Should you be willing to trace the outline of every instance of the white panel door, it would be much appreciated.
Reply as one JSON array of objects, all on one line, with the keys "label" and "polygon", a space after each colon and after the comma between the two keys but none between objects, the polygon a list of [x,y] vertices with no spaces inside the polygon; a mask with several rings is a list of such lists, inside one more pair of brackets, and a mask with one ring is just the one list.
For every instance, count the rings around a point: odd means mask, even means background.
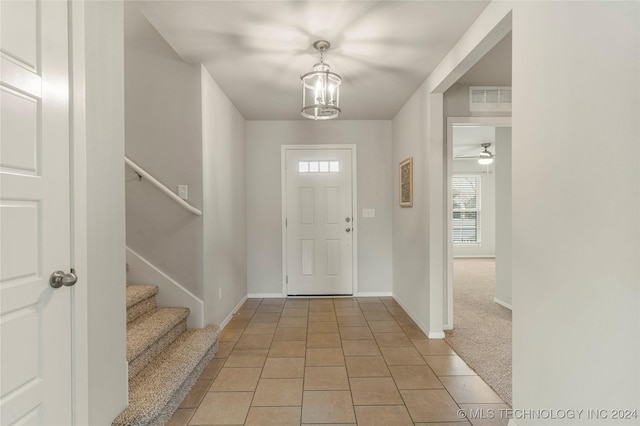
[{"label": "white panel door", "polygon": [[1,0],[0,5],[0,113],[0,348],[1,364],[0,397],[2,425],[72,425],[71,362],[71,290],[65,286],[54,290],[49,283],[50,274],[58,269],[68,271],[70,265],[68,51],[67,3],[63,1]]},{"label": "white panel door", "polygon": [[285,153],[286,181],[286,278],[288,295],[353,295],[353,236],[354,232],[353,213],[352,151],[348,149],[287,149]]}]

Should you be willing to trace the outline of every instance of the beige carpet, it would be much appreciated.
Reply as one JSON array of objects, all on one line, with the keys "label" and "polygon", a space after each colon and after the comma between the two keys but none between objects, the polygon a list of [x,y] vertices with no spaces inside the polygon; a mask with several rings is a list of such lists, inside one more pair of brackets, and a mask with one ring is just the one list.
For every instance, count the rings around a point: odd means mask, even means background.
[{"label": "beige carpet", "polygon": [[446,332],[445,340],[472,369],[491,386],[506,403],[512,405],[512,322],[512,312],[494,302],[495,284],[495,259],[454,259],[454,329]]}]

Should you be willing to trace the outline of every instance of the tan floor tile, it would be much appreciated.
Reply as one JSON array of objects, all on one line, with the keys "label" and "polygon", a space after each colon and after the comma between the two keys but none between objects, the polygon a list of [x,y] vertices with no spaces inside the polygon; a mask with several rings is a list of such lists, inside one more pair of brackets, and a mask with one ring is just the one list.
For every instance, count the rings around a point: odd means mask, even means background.
[{"label": "tan floor tile", "polygon": [[308,348],[306,356],[306,366],[344,366],[345,364],[342,348]]},{"label": "tan floor tile", "polygon": [[250,408],[248,416],[245,425],[248,426],[268,426],[272,425],[277,426],[299,426],[301,419],[301,407],[254,407],[256,406]]},{"label": "tan floor tile", "polygon": [[220,425],[243,424],[246,418],[251,402],[253,396],[253,392],[208,392],[205,396],[201,404],[194,414],[190,421],[189,425]]},{"label": "tan floor tile", "polygon": [[338,309],[338,308],[355,307],[359,307],[359,304],[356,299],[352,298],[348,297],[350,298],[337,298],[333,300],[335,308]]},{"label": "tan floor tile", "polygon": [[277,323],[249,323],[244,331],[244,335],[257,334],[269,334],[273,335],[276,329]]},{"label": "tan floor tile", "polygon": [[235,367],[263,367],[268,351],[265,349],[246,349],[244,350],[234,350],[229,356],[224,366],[228,368]]},{"label": "tan floor tile", "polygon": [[285,305],[281,304],[265,304],[263,303],[257,308],[256,313],[281,313]]},{"label": "tan floor tile", "polygon": [[308,327],[308,333],[338,333],[338,326],[337,322],[333,321],[322,321],[320,322],[309,322]]},{"label": "tan floor tile", "polygon": [[348,316],[346,317],[357,316],[363,316],[361,311],[359,307],[341,308],[337,308],[336,306],[336,316],[339,317]]},{"label": "tan floor tile", "polygon": [[304,364],[305,360],[303,357],[299,358],[280,358],[268,357],[265,363],[261,378],[304,378]]},{"label": "tan floor tile", "polygon": [[308,333],[307,338],[307,348],[340,348],[341,344],[340,335],[337,333]]},{"label": "tan floor tile", "polygon": [[166,425],[167,426],[187,426],[193,414],[197,410],[193,409],[186,409],[178,408],[173,414]]},{"label": "tan floor tile", "polygon": [[492,388],[485,383],[479,376],[445,376],[440,378],[443,384],[457,403],[495,403],[499,404],[504,402],[495,392]]},{"label": "tan floor tile", "polygon": [[251,406],[300,406],[302,403],[302,395],[303,379],[260,379]]},{"label": "tan floor tile", "polygon": [[377,344],[374,340],[346,340],[342,342],[343,344],[343,350],[345,356],[369,356],[380,355],[380,351]]},{"label": "tan floor tile", "polygon": [[388,377],[381,377],[379,378],[350,378],[351,391],[354,405],[386,405],[403,404],[403,401],[392,378]]},{"label": "tan floor tile", "polygon": [[360,305],[365,304],[370,304],[368,303],[376,304],[380,304],[381,302],[379,297],[357,297],[356,299],[357,301]]},{"label": "tan floor tile", "polygon": [[271,358],[288,358],[305,357],[306,353],[306,341],[273,341],[268,356]]},{"label": "tan floor tile", "polygon": [[302,410],[302,423],[355,423],[356,420],[350,392],[348,391],[304,391]]},{"label": "tan floor tile", "polygon": [[389,368],[398,388],[401,389],[442,389],[443,385],[428,366],[390,366]]},{"label": "tan floor tile", "polygon": [[277,323],[281,317],[280,313],[261,312],[257,312],[251,317],[250,323]]},{"label": "tan floor tile", "polygon": [[179,408],[197,408],[201,401],[213,382],[212,380],[197,380],[187,395],[180,404]]},{"label": "tan floor tile", "polygon": [[368,321],[393,321],[394,319],[392,315],[387,312],[371,311],[363,311],[364,318]]},{"label": "tan floor tile", "polygon": [[349,383],[345,367],[307,367],[305,370],[304,385],[304,390],[349,390]]},{"label": "tan floor tile", "polygon": [[361,326],[368,327],[368,324],[364,316],[341,316],[337,318],[338,323],[342,328],[342,326],[363,327]]},{"label": "tan floor tile", "polygon": [[268,334],[243,334],[240,338],[236,344],[235,349],[268,349],[270,346],[274,335]]},{"label": "tan floor tile", "polygon": [[360,309],[364,312],[388,312],[386,306],[383,305],[385,304],[379,303],[365,303],[360,305]]},{"label": "tan floor tile", "polygon": [[316,322],[320,321],[325,322],[335,322],[336,320],[335,312],[331,311],[332,312],[320,311],[310,311],[309,314],[309,321],[312,322]]},{"label": "tan floor tile", "polygon": [[424,358],[437,376],[472,375],[476,374],[458,355],[451,355],[449,356],[425,356]]},{"label": "tan floor tile", "polygon": [[279,305],[284,306],[287,300],[286,298],[263,298],[261,304],[262,306],[267,305]]},{"label": "tan floor tile", "polygon": [[345,360],[349,377],[386,377],[391,375],[389,370],[382,356],[360,356],[356,357],[345,357]]},{"label": "tan floor tile", "polygon": [[401,333],[402,330],[396,321],[369,321],[369,328],[374,332],[397,333]]},{"label": "tan floor tile", "polygon": [[288,308],[303,308],[308,309],[310,303],[310,299],[287,299],[285,303],[285,309]]},{"label": "tan floor tile", "polygon": [[299,328],[303,327],[307,327],[307,316],[291,316],[289,317],[282,317],[279,322],[278,325],[279,328],[292,327]]},{"label": "tan floor tile", "polygon": [[336,311],[332,299],[310,299],[309,310],[311,312],[331,312]]},{"label": "tan floor tile", "polygon": [[378,345],[381,347],[396,347],[400,346],[413,347],[412,342],[407,338],[405,334],[401,332],[399,333],[379,333],[373,332],[374,336]]},{"label": "tan floor tile", "polygon": [[220,333],[219,340],[220,341],[230,341],[234,342],[238,340],[242,334],[243,333],[243,329],[230,329],[226,328]]},{"label": "tan floor tile", "polygon": [[231,341],[219,341],[218,344],[218,350],[215,355],[214,358],[226,358],[230,354],[233,349],[234,345],[235,347],[235,342]]},{"label": "tan floor tile", "polygon": [[388,365],[424,365],[425,361],[420,355],[414,347],[385,347],[380,349]]},{"label": "tan floor tile", "polygon": [[213,358],[205,368],[200,375],[198,379],[201,380],[211,380],[215,379],[219,372],[223,367],[223,366],[227,359],[223,359]]},{"label": "tan floor tile", "polygon": [[402,325],[403,324],[400,325],[403,331],[407,336],[408,337],[412,339],[423,339],[427,338],[427,335],[417,326],[412,326]]},{"label": "tan floor tile", "polygon": [[463,420],[458,413],[459,408],[455,402],[450,396],[446,390],[401,390],[400,392],[410,414],[412,418],[415,422],[454,422]]},{"label": "tan floor tile", "polygon": [[218,376],[211,386],[210,391],[228,392],[235,391],[254,391],[256,387],[261,374],[262,368],[223,368],[218,375]]},{"label": "tan floor tile", "polygon": [[458,404],[465,414],[473,426],[507,426],[509,422],[510,407],[506,404]]},{"label": "tan floor tile", "polygon": [[360,327],[340,326],[340,335],[342,340],[362,340],[373,339],[373,335],[368,327]]},{"label": "tan floor tile", "polygon": [[307,317],[308,315],[308,308],[293,308],[285,307],[282,313],[282,317]]},{"label": "tan floor tile", "polygon": [[425,338],[419,339],[411,338],[412,342],[420,354],[424,356],[431,355],[455,355],[455,353],[447,343],[442,339],[429,339]]},{"label": "tan floor tile", "polygon": [[358,424],[370,426],[413,426],[413,422],[405,406],[401,405],[397,405],[395,406],[356,406],[355,408]]},{"label": "tan floor tile", "polygon": [[472,425],[467,421],[459,421],[455,422],[441,422],[431,423],[433,422],[427,423],[420,422],[418,423],[414,423],[415,426],[467,426]]},{"label": "tan floor tile", "polygon": [[249,322],[249,318],[240,318],[236,317],[232,318],[230,322],[225,326],[225,329],[243,329],[247,326]]},{"label": "tan floor tile", "polygon": [[274,341],[297,341],[301,340],[305,342],[307,334],[307,328],[287,328],[289,327],[281,328],[280,327],[276,329],[274,337]]}]

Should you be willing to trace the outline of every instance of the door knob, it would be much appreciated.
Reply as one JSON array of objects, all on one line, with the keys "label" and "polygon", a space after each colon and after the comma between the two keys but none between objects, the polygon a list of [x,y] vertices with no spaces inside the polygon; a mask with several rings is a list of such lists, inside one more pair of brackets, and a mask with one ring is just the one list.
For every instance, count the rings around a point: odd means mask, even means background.
[{"label": "door knob", "polygon": [[351,231],[351,228],[347,227],[345,230],[347,233]]},{"label": "door knob", "polygon": [[51,287],[55,288],[59,288],[64,285],[69,287],[75,285],[78,278],[73,269],[68,273],[61,271],[56,271],[51,275],[50,279],[50,283]]}]

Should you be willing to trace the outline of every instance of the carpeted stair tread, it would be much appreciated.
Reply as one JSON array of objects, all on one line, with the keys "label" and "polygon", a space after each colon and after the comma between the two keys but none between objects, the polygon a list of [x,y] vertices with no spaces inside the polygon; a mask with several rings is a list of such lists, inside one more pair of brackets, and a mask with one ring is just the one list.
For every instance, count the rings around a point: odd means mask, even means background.
[{"label": "carpeted stair tread", "polygon": [[184,322],[189,314],[189,308],[170,308],[164,307],[160,308],[156,307],[127,325],[127,361],[130,362],[144,352],[146,348],[150,347],[183,320]]},{"label": "carpeted stair tread", "polygon": [[212,353],[217,342],[219,333],[219,326],[212,325],[202,329],[192,329],[188,330],[178,337],[174,342],[152,361],[134,378],[129,383],[129,406],[113,422],[113,426],[144,426],[156,424],[156,419],[161,416],[176,393],[185,393],[189,391],[183,385],[196,369],[201,368],[203,359]]},{"label": "carpeted stair tread", "polygon": [[158,286],[154,285],[126,285],[126,309],[130,308],[140,302],[151,297],[152,297],[158,293]]}]

